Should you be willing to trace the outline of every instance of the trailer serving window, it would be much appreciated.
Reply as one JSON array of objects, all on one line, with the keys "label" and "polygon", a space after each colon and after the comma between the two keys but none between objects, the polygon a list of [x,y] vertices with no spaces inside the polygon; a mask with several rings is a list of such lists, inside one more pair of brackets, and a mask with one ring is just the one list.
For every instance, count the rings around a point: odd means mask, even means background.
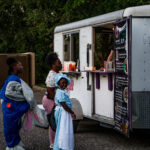
[{"label": "trailer serving window", "polygon": [[79,33],[68,33],[70,34],[66,34],[63,36],[64,44],[64,61],[75,61],[77,63],[79,59]]},{"label": "trailer serving window", "polygon": [[95,48],[94,63],[94,67],[95,65],[96,69],[101,69],[99,68],[104,67],[104,61],[106,61],[108,56],[110,52],[110,47],[112,47],[114,39],[113,38],[113,25],[111,24],[109,25],[102,26],[96,27],[95,28]]}]

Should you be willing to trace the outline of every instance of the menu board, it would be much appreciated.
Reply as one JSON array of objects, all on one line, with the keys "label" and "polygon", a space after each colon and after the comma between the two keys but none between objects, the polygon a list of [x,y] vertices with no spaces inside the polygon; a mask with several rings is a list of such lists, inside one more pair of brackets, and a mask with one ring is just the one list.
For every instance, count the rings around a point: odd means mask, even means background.
[{"label": "menu board", "polygon": [[119,130],[122,133],[128,136],[129,134],[129,123],[128,104],[128,46],[127,33],[128,35],[127,28],[127,22],[125,21],[118,23],[115,26],[114,32],[115,34],[115,56],[115,73],[116,71],[115,78],[115,87],[114,91],[115,111],[115,129]]}]

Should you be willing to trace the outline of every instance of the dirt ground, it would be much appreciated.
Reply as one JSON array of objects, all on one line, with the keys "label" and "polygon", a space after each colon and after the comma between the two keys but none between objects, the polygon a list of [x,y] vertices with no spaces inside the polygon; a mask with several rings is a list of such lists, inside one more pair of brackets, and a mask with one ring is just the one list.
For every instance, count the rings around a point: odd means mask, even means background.
[{"label": "dirt ground", "polygon": [[[150,134],[140,134],[138,133],[134,134],[133,133],[129,139],[125,137],[117,132],[115,130],[102,127],[100,127],[98,122],[86,119],[85,119],[79,123],[79,127],[78,128],[77,133],[75,133],[75,150],[150,150]],[[21,130],[21,134],[22,140],[26,146],[26,150],[49,150],[48,130],[43,128],[35,127],[32,131],[28,132],[26,132],[23,130]],[[5,142],[3,132],[2,115],[1,108],[1,104],[0,107],[0,150],[5,150],[6,145]],[[42,99],[42,97],[44,94],[44,90],[40,90],[36,88],[36,90],[34,90],[35,97],[38,103],[40,104]]]}]

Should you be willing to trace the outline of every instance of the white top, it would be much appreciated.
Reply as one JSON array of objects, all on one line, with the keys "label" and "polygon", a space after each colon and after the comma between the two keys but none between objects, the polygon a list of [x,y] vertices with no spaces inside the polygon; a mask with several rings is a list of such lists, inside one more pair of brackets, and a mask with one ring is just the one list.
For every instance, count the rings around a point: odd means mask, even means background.
[{"label": "white top", "polygon": [[48,87],[55,87],[55,78],[57,74],[57,73],[52,70],[50,70],[47,77],[45,83],[47,88]]}]

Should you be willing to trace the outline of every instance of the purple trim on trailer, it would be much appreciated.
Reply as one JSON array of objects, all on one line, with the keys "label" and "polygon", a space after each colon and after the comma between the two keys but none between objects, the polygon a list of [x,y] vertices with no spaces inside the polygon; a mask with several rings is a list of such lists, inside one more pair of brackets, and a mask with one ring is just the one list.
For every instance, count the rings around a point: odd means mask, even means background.
[{"label": "purple trim on trailer", "polygon": [[100,74],[106,74],[107,75],[108,73],[108,90],[112,91],[113,89],[113,81],[112,74],[115,74],[115,72],[111,72],[97,71],[83,71],[81,72],[86,72],[95,73],[96,75],[96,89],[100,89]]},{"label": "purple trim on trailer", "polygon": [[127,22],[125,21],[130,17],[126,17],[122,19],[121,19],[114,23],[114,25],[117,25],[123,22]]},{"label": "purple trim on trailer", "polygon": [[98,73],[96,73],[96,89],[100,89],[100,74]]},{"label": "purple trim on trailer", "polygon": [[111,92],[113,89],[113,85],[112,74],[109,74],[108,77],[108,88]]},{"label": "purple trim on trailer", "polygon": [[93,73],[106,74],[115,74],[115,72],[111,71],[112,72],[99,71],[97,70],[95,71],[86,70],[81,72],[89,72]]},{"label": "purple trim on trailer", "polygon": [[128,20],[128,33],[129,37],[128,40],[129,38],[128,45],[128,49],[129,47],[128,52],[128,80],[129,78],[128,83],[128,91],[129,97],[128,101],[129,101],[128,106],[129,110],[128,108],[129,113],[128,111],[129,115],[129,126],[131,130],[132,128],[132,106],[131,91],[132,83],[131,74],[132,68],[131,64],[132,52],[131,53],[132,49],[132,17],[130,16]]}]

